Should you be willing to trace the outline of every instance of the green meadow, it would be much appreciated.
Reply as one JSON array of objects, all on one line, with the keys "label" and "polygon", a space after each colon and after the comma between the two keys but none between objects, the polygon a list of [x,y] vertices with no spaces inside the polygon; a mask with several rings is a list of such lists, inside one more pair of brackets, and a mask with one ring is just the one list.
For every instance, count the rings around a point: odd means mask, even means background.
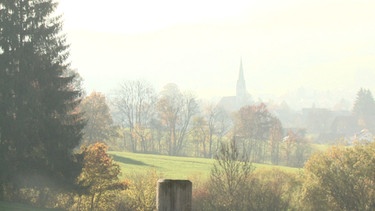
[{"label": "green meadow", "polygon": [[311,148],[313,152],[324,152],[326,151],[334,145],[320,144],[311,144]]},{"label": "green meadow", "polygon": [[[208,178],[214,162],[214,159],[202,158],[185,157],[171,156],[160,155],[146,154],[126,152],[119,152],[111,151],[109,153],[118,164],[120,165],[122,173],[122,177],[126,178],[128,174],[139,173],[144,173],[151,169],[155,169],[157,172],[162,174],[164,178],[173,179],[187,179],[193,176],[198,176],[204,178]],[[297,172],[302,169],[281,166],[277,166],[264,164],[254,164],[255,169],[270,168],[279,168],[288,171]]]}]

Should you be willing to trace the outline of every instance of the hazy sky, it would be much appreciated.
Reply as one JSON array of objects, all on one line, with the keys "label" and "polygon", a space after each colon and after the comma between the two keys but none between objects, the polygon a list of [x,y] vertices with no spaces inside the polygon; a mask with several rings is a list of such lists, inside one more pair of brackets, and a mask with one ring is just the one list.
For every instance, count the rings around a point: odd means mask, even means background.
[{"label": "hazy sky", "polygon": [[255,97],[271,94],[278,95],[302,87],[323,90],[347,90],[356,92],[360,87],[368,88],[375,92],[375,1],[347,0],[313,0],[309,1],[291,0],[243,0],[230,0],[225,1],[203,0],[178,1],[174,0],[108,0],[104,1],[94,0],[61,0],[59,10],[64,14],[65,28],[71,47],[71,59],[73,67],[77,69],[83,78],[88,93],[93,90],[108,93],[117,87],[121,81],[144,79],[154,84],[157,89],[170,82],[176,83],[181,89],[194,91],[199,97],[208,97],[234,95],[240,60],[242,58],[248,91]]}]

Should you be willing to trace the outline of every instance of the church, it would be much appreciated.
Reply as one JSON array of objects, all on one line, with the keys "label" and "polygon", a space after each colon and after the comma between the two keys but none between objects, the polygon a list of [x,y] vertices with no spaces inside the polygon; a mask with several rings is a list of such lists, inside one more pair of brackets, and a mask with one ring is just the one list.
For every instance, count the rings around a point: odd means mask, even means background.
[{"label": "church", "polygon": [[240,62],[239,74],[236,86],[236,95],[234,96],[226,96],[221,99],[218,104],[218,107],[220,107],[230,112],[236,111],[240,109],[242,107],[246,105],[249,105],[253,103],[251,97],[251,95],[247,92],[245,79],[244,78],[244,74],[242,62],[242,58]]}]

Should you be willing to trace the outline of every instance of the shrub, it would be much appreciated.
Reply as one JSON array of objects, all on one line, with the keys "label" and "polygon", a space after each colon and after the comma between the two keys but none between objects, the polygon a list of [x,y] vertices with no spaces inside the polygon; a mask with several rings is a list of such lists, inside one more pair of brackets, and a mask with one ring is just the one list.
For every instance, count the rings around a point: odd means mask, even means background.
[{"label": "shrub", "polygon": [[219,151],[212,169],[208,186],[209,191],[212,198],[210,206],[218,210],[247,210],[246,199],[249,194],[248,192],[250,189],[248,181],[254,168],[247,158],[239,154],[234,139],[229,143],[223,143]]},{"label": "shrub", "polygon": [[251,210],[289,210],[293,209],[294,205],[294,201],[293,200],[298,189],[301,185],[297,177],[294,173],[288,173],[284,171],[280,170],[276,168],[266,169],[259,170],[255,172],[250,180],[250,184],[251,192],[249,200],[251,201],[250,206]]},{"label": "shrub", "polygon": [[357,145],[353,147],[334,147],[323,153],[315,155],[309,159],[305,166],[305,178],[301,195],[302,206],[307,210],[315,210],[319,209],[332,210],[374,210],[375,204],[375,142],[367,145]]},{"label": "shrub", "polygon": [[156,192],[157,182],[163,175],[158,174],[155,169],[149,169],[146,174],[138,173],[134,173],[129,175],[129,188],[124,192],[124,196],[122,198],[122,204],[119,205],[120,207],[125,208],[132,210],[142,211],[146,211],[150,210],[151,211],[156,209]]}]

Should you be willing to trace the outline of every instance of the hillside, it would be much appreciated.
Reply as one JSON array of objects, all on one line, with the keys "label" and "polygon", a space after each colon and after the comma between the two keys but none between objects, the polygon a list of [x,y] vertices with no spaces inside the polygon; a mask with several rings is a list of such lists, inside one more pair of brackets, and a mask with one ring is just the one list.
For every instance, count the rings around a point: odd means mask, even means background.
[{"label": "hillside", "polygon": [[[146,154],[126,152],[120,152],[112,151],[108,153],[113,157],[113,159],[120,165],[122,172],[122,177],[126,177],[126,175],[134,173],[141,173],[153,168],[158,172],[163,174],[165,178],[172,179],[187,179],[192,176],[199,176],[207,178],[209,176],[214,160],[214,159],[203,158],[181,157],[160,155]],[[280,168],[287,171],[299,171],[299,168],[295,168],[269,165],[265,164],[254,164],[256,169],[265,168],[271,168],[273,167]]]}]

